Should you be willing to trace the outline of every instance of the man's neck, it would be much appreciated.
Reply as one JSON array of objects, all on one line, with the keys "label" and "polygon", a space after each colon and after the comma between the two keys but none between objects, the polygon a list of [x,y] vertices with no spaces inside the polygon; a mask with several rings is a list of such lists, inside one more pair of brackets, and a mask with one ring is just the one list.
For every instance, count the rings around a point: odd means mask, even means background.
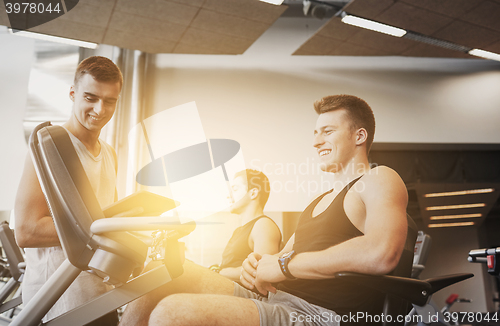
[{"label": "man's neck", "polygon": [[241,223],[243,225],[249,222],[258,217],[263,215],[263,209],[260,205],[256,204],[254,205],[250,205],[242,212],[238,215],[242,218]]},{"label": "man's neck", "polygon": [[100,146],[98,142],[100,132],[94,132],[89,130],[85,128],[72,116],[63,126],[82,142],[89,151],[96,156],[100,153]]},{"label": "man's neck", "polygon": [[[370,165],[367,159],[360,159],[356,160],[354,159],[341,169],[341,170],[334,173],[334,184],[342,185],[342,189],[353,180],[367,173],[370,169]],[[339,191],[341,189],[334,189]]]}]

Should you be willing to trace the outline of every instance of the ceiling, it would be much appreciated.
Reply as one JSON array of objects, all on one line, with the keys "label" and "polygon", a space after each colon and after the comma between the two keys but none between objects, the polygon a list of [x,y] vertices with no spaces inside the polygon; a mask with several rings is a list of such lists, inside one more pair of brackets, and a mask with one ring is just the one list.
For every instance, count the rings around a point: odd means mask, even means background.
[{"label": "ceiling", "polygon": [[[30,29],[31,31],[139,50],[150,53],[223,54],[242,54],[283,14],[293,10],[301,16],[302,0],[288,0],[286,5],[276,6],[256,0],[86,0],[79,2],[72,10],[56,19]],[[499,53],[500,47],[500,0],[353,0],[343,8],[346,12],[468,47],[477,48]],[[468,54],[438,47],[404,38],[398,38],[344,24],[330,12],[328,22],[295,51],[294,55],[388,56],[471,58]],[[4,4],[0,1],[0,25],[10,26],[4,9]],[[328,0],[337,5],[343,5],[348,1]]]},{"label": "ceiling", "polygon": [[[124,48],[135,49],[150,53],[234,54],[241,54],[264,32],[268,29],[281,14],[286,10],[286,6],[276,6],[254,0],[90,0],[80,1],[75,8],[62,16],[39,26],[29,29],[31,31],[103,44],[115,45]],[[0,10],[4,17],[0,16],[0,24],[7,25],[5,10]]]},{"label": "ceiling", "polygon": [[[370,19],[453,43],[473,48],[478,48],[496,53],[500,52],[500,0],[354,0],[344,8],[347,13]],[[334,17],[294,53],[298,55],[337,55],[360,56],[394,56],[472,58],[469,54],[430,45],[404,38],[399,38],[344,24],[339,18]]]}]

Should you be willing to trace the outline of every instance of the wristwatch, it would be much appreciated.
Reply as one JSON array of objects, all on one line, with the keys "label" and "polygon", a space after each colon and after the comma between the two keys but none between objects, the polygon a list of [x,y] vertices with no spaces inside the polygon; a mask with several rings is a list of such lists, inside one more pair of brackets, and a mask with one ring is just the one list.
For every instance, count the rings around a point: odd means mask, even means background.
[{"label": "wristwatch", "polygon": [[219,265],[215,264],[216,265],[211,265],[209,268],[210,270],[215,272],[218,273],[222,270],[221,269]]},{"label": "wristwatch", "polygon": [[282,272],[287,278],[292,280],[297,279],[290,272],[288,268],[288,265],[290,261],[295,255],[296,254],[294,250],[291,251],[283,254],[278,260],[280,268]]}]

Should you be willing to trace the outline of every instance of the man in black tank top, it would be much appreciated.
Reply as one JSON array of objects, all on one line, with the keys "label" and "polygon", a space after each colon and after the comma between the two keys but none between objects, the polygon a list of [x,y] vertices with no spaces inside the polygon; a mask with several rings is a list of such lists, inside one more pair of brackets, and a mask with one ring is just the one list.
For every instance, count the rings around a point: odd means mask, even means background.
[{"label": "man in black tank top", "polygon": [[257,264],[257,260],[250,256],[248,263],[244,264],[245,286],[250,287],[252,280],[261,293],[277,291],[272,284],[279,282],[278,288],[319,306],[332,310],[341,315],[360,312],[373,314],[382,312],[381,294],[363,287],[346,284],[332,277],[335,272],[348,271],[370,274],[388,274],[397,267],[405,245],[407,230],[406,208],[408,199],[405,185],[397,173],[388,167],[369,168],[368,153],[373,139],[375,124],[373,113],[366,102],[352,95],[328,96],[314,104],[319,115],[314,133],[313,145],[317,151],[323,171],[335,174],[336,180],[344,184],[343,188],[333,189],[314,200],[301,215],[296,232],[282,252],[286,253],[277,267],[275,256],[265,256],[259,260],[255,278],[250,275],[256,270],[251,266]]},{"label": "man in black tank top", "polygon": [[[203,294],[186,294],[169,296],[156,305],[150,316],[149,325],[338,325],[353,322],[348,314],[382,314],[380,294],[365,288],[344,284],[333,277],[336,272],[347,271],[379,275],[388,274],[397,268],[400,261],[408,262],[411,269],[411,260],[401,259],[407,236],[406,206],[408,201],[406,187],[397,173],[390,168],[381,166],[370,169],[368,153],[373,140],[375,125],[373,112],[366,102],[354,96],[346,95],[327,96],[315,103],[315,109],[319,116],[314,133],[313,145],[320,160],[322,170],[334,174],[336,184],[343,184],[316,198],[301,215],[296,231],[280,253],[275,255],[261,255],[252,252],[243,263],[243,270],[240,281],[247,289],[237,285],[232,285],[215,273],[210,274],[190,267],[185,269],[185,274],[170,283],[170,287],[146,305],[134,307],[147,316],[154,305],[165,295],[177,292],[195,292]],[[365,320],[354,320],[354,324],[375,324]],[[262,295],[258,295],[248,290],[256,288]]]},{"label": "man in black tank top", "polygon": [[242,220],[242,226],[236,229],[224,250],[220,266],[214,266],[210,268],[233,281],[239,282],[242,269],[242,263],[250,253],[255,252],[262,254],[275,254],[279,251],[281,242],[281,233],[279,228],[273,220],[263,214],[263,210],[268,199],[270,191],[269,181],[267,177],[263,172],[249,169],[238,172],[235,175],[231,186],[232,194],[232,204],[229,211],[234,214],[238,214]]}]

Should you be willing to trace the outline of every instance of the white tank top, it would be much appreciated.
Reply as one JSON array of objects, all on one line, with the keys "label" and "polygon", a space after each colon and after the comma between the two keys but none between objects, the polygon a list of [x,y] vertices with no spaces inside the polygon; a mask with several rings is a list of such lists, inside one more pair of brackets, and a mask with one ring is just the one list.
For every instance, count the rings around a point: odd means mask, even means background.
[{"label": "white tank top", "polygon": [[[101,207],[106,207],[114,202],[116,182],[116,161],[114,151],[110,145],[99,139],[101,150],[97,157],[93,156],[81,141],[68,131],[69,135]],[[61,246],[42,248],[25,248],[27,267],[23,282],[23,302],[27,303],[50,277],[66,258]],[[62,314],[108,291],[110,287],[103,283],[101,278],[87,272],[82,272],[46,315],[43,320],[45,322]]]},{"label": "white tank top", "polygon": [[116,184],[116,161],[112,147],[100,139],[101,150],[97,157],[94,157],[80,140],[68,131],[68,133],[72,141],[76,151],[98,200],[101,208],[111,205],[114,201]]}]

